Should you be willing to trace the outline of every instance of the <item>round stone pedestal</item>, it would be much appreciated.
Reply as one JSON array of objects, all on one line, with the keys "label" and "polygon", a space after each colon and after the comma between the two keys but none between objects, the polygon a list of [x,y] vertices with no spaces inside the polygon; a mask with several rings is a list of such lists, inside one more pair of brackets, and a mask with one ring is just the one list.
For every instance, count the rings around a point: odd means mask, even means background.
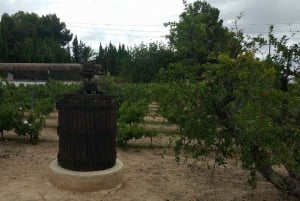
[{"label": "round stone pedestal", "polygon": [[116,160],[116,164],[111,168],[103,170],[95,171],[90,171],[86,172],[67,170],[58,165],[57,158],[50,163],[49,181],[56,187],[68,190],[83,191],[83,192],[96,191],[104,189],[108,189],[116,187],[121,183],[123,171],[123,163],[118,159]]}]

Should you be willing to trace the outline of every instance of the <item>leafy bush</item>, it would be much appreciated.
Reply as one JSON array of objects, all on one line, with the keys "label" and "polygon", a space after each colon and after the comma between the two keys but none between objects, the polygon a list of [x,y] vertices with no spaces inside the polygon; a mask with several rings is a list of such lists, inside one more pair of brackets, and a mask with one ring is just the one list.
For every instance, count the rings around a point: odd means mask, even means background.
[{"label": "leafy bush", "polygon": [[142,123],[144,120],[143,121],[144,116],[148,113],[148,102],[147,102],[143,100],[138,100],[133,102],[125,101],[124,101],[119,109],[119,122],[125,123],[129,125]]},{"label": "leafy bush", "polygon": [[19,110],[17,106],[13,104],[7,103],[1,103],[0,106],[0,127],[1,137],[2,141],[4,137],[3,135],[3,131],[6,130],[11,130],[17,125],[19,121],[22,117],[23,116],[23,112]]},{"label": "leafy bush", "polygon": [[117,143],[124,145],[125,144],[131,139],[138,139],[144,136],[146,136],[146,131],[142,123],[144,122],[144,116],[147,114],[148,110],[148,102],[144,100],[139,100],[132,102],[124,101],[120,107],[119,110],[119,116],[118,120],[119,128],[119,132],[117,138]]},{"label": "leafy bush", "polygon": [[57,98],[68,92],[73,92],[79,89],[77,84],[65,84],[61,82],[50,81],[44,85],[21,85],[17,87],[13,84],[6,82],[4,84],[0,83],[0,127],[1,137],[3,140],[3,130],[14,130],[17,135],[28,136],[31,143],[37,143],[39,138],[39,134],[44,124],[45,117],[51,112],[55,109],[55,105]]},{"label": "leafy bush", "polygon": [[129,140],[134,139],[139,139],[143,137],[145,132],[144,128],[140,126],[137,124],[132,124],[130,125],[122,122],[118,124],[119,131],[117,137],[117,143],[120,145],[125,145],[127,144]]},{"label": "leafy bush", "polygon": [[299,169],[299,163],[295,158],[299,157],[299,152],[295,152],[299,147],[299,124],[296,120],[299,115],[299,102],[299,83],[290,84],[295,89],[288,93],[282,91],[276,87],[276,71],[273,65],[267,62],[257,60],[252,53],[246,53],[233,60],[221,54],[217,64],[203,64],[204,70],[200,80],[193,80],[165,83],[157,86],[155,98],[160,107],[159,112],[170,121],[177,124],[180,129],[180,136],[175,149],[177,156],[187,148],[192,155],[197,158],[214,153],[217,164],[224,164],[226,159],[233,155],[242,162],[242,166],[250,171],[250,177],[249,182],[254,186],[256,171],[261,172],[266,179],[278,178],[272,169],[273,165],[285,164],[289,168],[293,167],[295,175]]},{"label": "leafy bush", "polygon": [[144,126],[144,116],[148,113],[149,109],[149,105],[152,100],[150,85],[144,84],[125,83],[121,84],[116,83],[113,77],[109,76],[105,76],[100,78],[97,82],[99,86],[98,88],[102,89],[104,93],[108,93],[114,95],[119,105],[118,118],[118,128],[117,143],[121,145],[126,145],[130,139],[138,139],[144,137],[152,137],[156,135],[156,132],[146,130]]},{"label": "leafy bush", "polygon": [[16,124],[14,129],[17,135],[22,136],[28,136],[29,138],[30,143],[35,144],[37,143],[39,138],[41,129],[43,128],[44,122],[44,117],[32,113],[27,116],[26,114],[17,124]]}]

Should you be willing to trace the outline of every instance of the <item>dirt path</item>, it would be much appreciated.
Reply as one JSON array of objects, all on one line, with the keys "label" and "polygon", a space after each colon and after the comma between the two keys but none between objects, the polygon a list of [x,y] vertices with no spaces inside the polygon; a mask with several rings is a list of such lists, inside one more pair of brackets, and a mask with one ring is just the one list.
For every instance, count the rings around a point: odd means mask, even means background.
[{"label": "dirt path", "polygon": [[245,186],[247,178],[247,172],[240,169],[238,165],[231,161],[227,168],[219,167],[213,170],[207,169],[207,164],[213,164],[210,160],[199,162],[188,161],[178,165],[175,161],[172,150],[168,148],[136,148],[132,147],[125,150],[118,148],[118,158],[122,160],[125,166],[125,171],[123,183],[118,188],[114,189],[88,193],[83,193],[67,191],[56,188],[49,183],[47,176],[47,172],[50,162],[56,158],[58,144],[55,129],[48,128],[43,130],[43,141],[37,145],[33,146],[19,141],[11,140],[0,143],[0,201],[89,201],[112,200],[132,201],[147,200],[151,201],[162,200],[220,200],[224,201],[228,200],[258,200],[263,201],[284,200],[273,186],[259,177],[258,186],[256,190],[252,191]]},{"label": "dirt path", "polygon": [[194,201],[198,200],[211,201],[238,201],[242,200],[265,201],[274,201],[285,200],[280,194],[270,183],[265,181],[262,177],[258,177],[258,185],[256,190],[249,189],[245,184],[248,176],[247,172],[243,171],[235,161],[230,161],[226,168],[220,167],[213,169],[208,168],[209,164],[212,167],[213,161],[208,158],[204,161],[198,161],[188,160],[179,164],[175,162],[174,154],[172,149],[165,146],[168,141],[165,136],[158,136],[153,141],[154,145],[160,145],[155,148],[146,145],[150,143],[150,139],[142,139],[133,143],[133,145],[125,149],[118,148],[118,158],[121,159],[125,166],[124,177],[122,184],[114,189],[85,193],[62,190],[54,187],[48,180],[49,163],[56,158],[58,147],[58,139],[56,133],[56,116],[54,113],[47,121],[47,128],[44,128],[42,134],[42,141],[37,145],[26,144],[21,140],[12,140],[16,136],[11,133],[5,133],[5,137],[10,139],[0,143],[0,201],[176,201]]}]

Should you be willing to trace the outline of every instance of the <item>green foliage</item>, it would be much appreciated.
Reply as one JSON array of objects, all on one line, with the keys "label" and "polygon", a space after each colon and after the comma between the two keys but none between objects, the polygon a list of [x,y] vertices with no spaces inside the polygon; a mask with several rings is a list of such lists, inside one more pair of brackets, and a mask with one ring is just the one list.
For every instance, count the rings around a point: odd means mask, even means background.
[{"label": "green foliage", "polygon": [[80,63],[80,53],[78,40],[76,35],[72,43],[73,47],[72,52],[73,50],[73,61],[76,63]]},{"label": "green foliage", "polygon": [[290,37],[285,35],[280,38],[276,38],[274,35],[274,27],[272,24],[269,28],[268,38],[266,39],[261,36],[255,37],[253,40],[255,45],[259,48],[268,44],[269,50],[266,60],[272,64],[276,67],[277,76],[277,86],[283,91],[289,91],[289,84],[290,80],[298,76],[299,65],[300,59],[300,55],[299,44],[290,44],[290,41],[296,33],[292,33]]},{"label": "green foliage", "polygon": [[130,139],[138,139],[144,137],[154,137],[157,133],[153,131],[146,130],[144,124],[144,118],[149,110],[149,105],[152,100],[152,85],[142,84],[132,84],[124,83],[118,85],[113,77],[109,76],[105,76],[100,78],[97,82],[99,87],[104,93],[108,93],[114,95],[119,104],[118,119],[118,128],[117,143],[121,145],[126,145]]},{"label": "green foliage", "polygon": [[131,125],[134,124],[138,124],[143,122],[143,119],[146,114],[147,114],[148,110],[148,102],[144,100],[138,100],[134,101],[124,101],[120,107],[119,110],[119,115],[120,115],[118,120],[123,123]]},{"label": "green foliage", "polygon": [[148,113],[149,109],[149,105],[151,100],[147,89],[147,85],[139,84],[126,84],[121,87],[121,92],[118,98],[120,102],[119,115],[118,119],[119,129],[119,133],[117,137],[117,142],[120,144],[126,144],[131,139],[138,139],[142,137],[151,137],[151,132],[146,130],[144,126],[144,116]]},{"label": "green foliage", "polygon": [[235,58],[235,50],[237,42],[234,37],[233,33],[229,32],[223,25],[223,21],[219,19],[219,10],[210,6],[206,1],[196,1],[192,4],[188,4],[184,2],[185,10],[180,16],[179,22],[170,22],[165,25],[170,27],[170,34],[167,36],[169,40],[170,45],[175,49],[180,61],[184,61],[190,63],[202,63],[208,61],[216,61],[219,53],[227,53]]},{"label": "green foliage", "polygon": [[166,68],[170,62],[174,61],[174,55],[173,51],[165,45],[161,43],[153,43],[146,45],[142,43],[139,45],[132,48],[128,48],[126,49],[124,45],[119,44],[118,48],[110,43],[106,47],[102,47],[101,42],[99,48],[99,53],[96,57],[95,63],[102,64],[104,71],[114,76],[118,76],[131,82],[150,82],[154,81],[156,76],[161,68]]},{"label": "green foliage", "polygon": [[40,17],[34,13],[27,13],[20,11],[10,16],[5,13],[2,15],[0,25],[0,61],[5,62],[55,62],[70,62],[67,50],[65,47],[72,38],[72,35],[66,27],[65,23],[61,22],[60,21],[55,14],[51,14]]},{"label": "green foliage", "polygon": [[14,130],[15,131],[17,135],[26,136],[30,137],[29,138],[29,142],[33,144],[35,144],[38,142],[39,136],[41,134],[39,134],[44,124],[44,117],[34,113],[30,113],[29,115],[25,114],[22,120],[21,118],[16,124]]},{"label": "green foliage", "polygon": [[[214,46],[210,49],[205,46],[210,41],[219,42],[207,38],[205,30],[209,26],[214,33],[207,36],[212,36],[219,32],[212,25],[218,24],[217,20],[218,12],[212,8],[205,2],[196,1],[193,5],[186,5],[185,12],[181,15],[179,23],[170,23],[171,31],[169,36],[170,42],[182,58],[176,63],[160,71],[159,80],[164,82],[155,88],[155,99],[160,106],[159,112],[170,121],[177,124],[180,129],[180,137],[175,146],[175,152],[178,160],[183,150],[195,158],[215,154],[216,163],[223,165],[227,158],[233,157],[242,162],[242,167],[249,170],[249,184],[255,186],[257,170],[268,180],[281,190],[296,195],[299,184],[300,170],[300,138],[299,127],[300,123],[299,92],[299,44],[290,44],[290,38],[284,36],[279,39],[274,36],[272,25],[267,39],[260,36],[255,38],[247,37],[236,27],[236,31],[228,41],[219,50],[215,51]],[[256,59],[254,54],[261,51],[263,46],[269,44],[269,54],[265,60]],[[273,170],[273,165],[284,165],[290,175],[284,178]],[[195,29],[198,35],[192,35]],[[233,51],[231,47],[237,47]]]},{"label": "green foliage", "polygon": [[100,64],[102,65],[105,72],[108,73],[109,73],[114,76],[118,75],[120,72],[120,67],[122,60],[126,60],[127,59],[129,55],[128,50],[125,49],[125,45],[123,44],[122,46],[120,43],[118,48],[111,43],[110,43],[104,48],[103,49],[101,42],[99,48],[99,53],[96,57],[96,63]]},{"label": "green foliage", "polygon": [[46,116],[47,115],[51,113],[52,111],[53,113],[53,101],[50,100],[50,98],[44,98],[40,99],[37,99],[35,102],[33,109],[35,114],[42,115]]},{"label": "green foliage", "polygon": [[[281,162],[288,171],[290,176],[289,180],[298,183],[294,178],[299,178],[300,172],[299,147],[300,147],[299,122],[300,117],[299,112],[300,111],[299,104],[300,99],[299,88],[299,63],[300,59],[299,44],[294,44],[292,40],[295,33],[293,33],[289,36],[275,37],[274,32],[274,27],[272,24],[269,28],[269,33],[267,38],[260,36],[253,38],[251,44],[253,50],[260,51],[261,47],[267,45],[268,51],[265,61],[270,65],[273,65],[275,70],[274,88],[278,91],[281,96],[274,110],[269,112],[276,116],[276,121],[270,126],[274,126],[274,133],[276,133],[276,140],[270,138],[273,147],[280,146],[286,146],[286,150],[277,155],[283,156]],[[281,183],[270,179],[273,184],[283,190],[293,192],[295,187],[291,187],[285,178]],[[265,177],[274,178],[269,176],[267,171],[262,171],[268,176]],[[279,139],[281,143],[275,141]],[[274,150],[273,155],[277,154]]]},{"label": "green foliage", "polygon": [[178,63],[171,64],[167,67],[169,68],[160,69],[158,75],[156,76],[156,80],[160,82],[172,82],[183,81],[194,80],[199,79],[203,71],[203,66],[198,64],[199,65],[195,64],[191,65],[192,64],[187,64],[184,62],[176,62]]},{"label": "green foliage", "polygon": [[118,94],[119,100],[122,104],[125,101],[131,102],[138,101],[142,101],[150,103],[152,99],[151,92],[151,84],[143,84],[129,83],[125,83],[121,85],[121,90],[119,96]]},{"label": "green foliage", "polygon": [[174,51],[177,59],[171,63],[165,68],[160,68],[157,80],[165,82],[176,81],[189,81],[202,79],[205,70],[202,64],[207,63],[217,63],[219,54],[226,54],[235,59],[239,53],[240,47],[240,42],[236,36],[236,34],[223,27],[223,21],[219,17],[219,10],[210,6],[210,4],[204,1],[196,1],[192,4],[188,4],[184,2],[185,10],[180,16],[179,22],[170,22],[165,25],[170,27],[170,33],[168,37],[170,45]]},{"label": "green foliage", "polygon": [[88,46],[84,43],[81,40],[78,44],[78,40],[76,35],[72,43],[73,45],[73,62],[78,63],[85,63],[92,62],[94,59],[94,57],[96,54],[92,48]]},{"label": "green foliage", "polygon": [[292,153],[288,144],[284,142],[289,136],[291,129],[287,131],[278,124],[281,118],[281,104],[284,99],[285,95],[274,87],[276,76],[276,71],[274,67],[265,62],[259,61],[251,54],[240,55],[237,59],[231,59],[226,56],[220,56],[217,64],[209,64],[203,65],[204,70],[200,81],[191,80],[188,82],[181,81],[162,84],[156,89],[156,99],[160,106],[159,110],[163,116],[180,127],[180,138],[176,145],[177,154],[184,148],[189,148],[195,158],[208,155],[213,152],[219,162],[238,153],[239,158],[246,169],[261,171],[275,164],[288,163],[292,163]]},{"label": "green foliage", "polygon": [[166,46],[162,44],[158,43],[151,43],[147,45],[143,44],[136,46],[129,51],[130,58],[129,56],[121,61],[121,67],[120,76],[124,77],[133,82],[150,82],[154,80],[160,69],[168,68],[167,67],[169,63],[173,62],[174,58],[174,54],[172,50]]},{"label": "green foliage", "polygon": [[130,125],[125,123],[119,123],[118,126],[119,129],[117,137],[117,143],[120,145],[127,145],[128,141],[132,139],[139,139],[143,137],[145,132],[144,128],[140,126],[137,124]]},{"label": "green foliage", "polygon": [[[198,1],[188,5],[184,0],[185,10],[180,16],[180,22],[166,24],[171,28],[169,37],[170,43],[174,48],[179,57],[179,61],[165,69],[160,69],[159,80],[164,82],[155,89],[155,99],[160,106],[159,112],[170,121],[177,124],[180,129],[180,137],[175,146],[177,160],[183,150],[197,158],[215,153],[216,164],[225,164],[226,158],[234,157],[242,162],[242,167],[249,170],[249,184],[255,185],[257,170],[268,180],[282,190],[292,192],[299,186],[300,166],[299,154],[300,142],[299,128],[300,122],[299,95],[299,44],[289,44],[289,38],[285,36],[279,39],[274,36],[272,25],[267,39],[259,36],[254,38],[247,37],[239,30],[236,23],[236,33],[231,33],[222,27],[222,21],[218,19],[219,11],[211,7],[207,2]],[[280,179],[277,173],[272,169],[273,165],[284,165],[289,173],[289,178]],[[261,51],[261,47],[269,44],[269,53],[265,61],[255,58],[254,53]],[[293,181],[293,188],[288,181]]]},{"label": "green foliage", "polygon": [[22,117],[23,115],[16,105],[15,105],[11,103],[5,103],[1,101],[0,110],[0,127],[1,139],[3,139],[4,138],[3,133],[4,130],[12,130]]},{"label": "green foliage", "polygon": [[34,144],[38,141],[40,132],[44,124],[44,120],[47,115],[54,110],[56,101],[60,96],[68,92],[73,92],[78,90],[78,85],[74,84],[69,85],[61,83],[54,81],[50,81],[44,85],[21,85],[18,87],[8,82],[0,85],[0,127],[1,137],[3,140],[3,130],[14,130],[17,135],[26,136],[28,137],[30,142]]},{"label": "green foliage", "polygon": [[117,97],[119,97],[120,92],[121,88],[116,82],[116,78],[112,76],[108,75],[104,75],[106,76],[101,76],[95,79],[96,82],[98,86],[98,90],[103,92],[104,93],[111,94]]}]

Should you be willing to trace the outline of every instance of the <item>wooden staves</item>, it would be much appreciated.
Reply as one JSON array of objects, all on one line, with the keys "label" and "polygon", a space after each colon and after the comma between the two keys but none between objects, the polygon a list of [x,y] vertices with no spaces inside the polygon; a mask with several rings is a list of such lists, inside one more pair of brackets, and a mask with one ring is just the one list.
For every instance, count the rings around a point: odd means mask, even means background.
[{"label": "wooden staves", "polygon": [[115,166],[116,156],[115,139],[117,132],[117,105],[111,96],[100,94],[66,94],[62,99],[58,100],[57,107],[59,116],[58,121],[59,148],[58,155],[58,162],[61,167],[72,170],[81,171],[103,170]]}]

